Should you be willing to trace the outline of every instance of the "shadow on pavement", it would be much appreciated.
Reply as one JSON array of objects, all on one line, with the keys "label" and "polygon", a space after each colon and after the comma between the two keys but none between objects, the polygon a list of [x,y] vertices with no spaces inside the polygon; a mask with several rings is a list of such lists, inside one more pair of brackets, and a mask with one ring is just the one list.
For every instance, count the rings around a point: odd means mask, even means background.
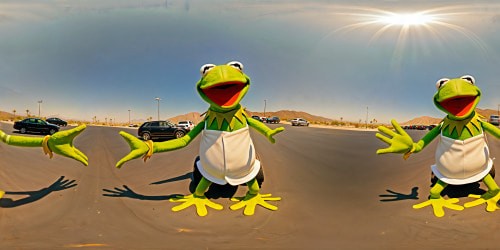
[{"label": "shadow on pavement", "polygon": [[6,191],[4,195],[27,195],[28,197],[16,200],[9,198],[4,197],[0,199],[0,207],[5,208],[11,208],[20,206],[28,204],[39,200],[53,192],[67,189],[72,188],[76,186],[75,180],[64,180],[65,176],[61,176],[59,179],[48,187],[35,191],[21,191],[17,192],[11,191]]},{"label": "shadow on pavement", "polygon": [[379,200],[382,202],[388,202],[404,200],[412,199],[414,200],[418,200],[418,187],[413,187],[410,193],[408,194],[399,193],[388,189],[386,191],[390,194],[384,194],[378,196],[385,199],[383,199]]}]

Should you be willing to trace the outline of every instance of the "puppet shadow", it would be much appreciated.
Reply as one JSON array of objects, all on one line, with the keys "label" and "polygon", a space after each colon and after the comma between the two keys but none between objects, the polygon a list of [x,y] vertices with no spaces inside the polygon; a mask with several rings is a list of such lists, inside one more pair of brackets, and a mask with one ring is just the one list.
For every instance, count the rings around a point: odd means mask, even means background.
[{"label": "puppet shadow", "polygon": [[103,194],[103,196],[112,197],[123,197],[142,200],[153,200],[157,201],[162,200],[168,200],[172,198],[174,198],[181,195],[181,194],[164,195],[160,196],[150,196],[136,193],[126,185],[123,185],[123,188],[121,188],[115,187],[114,190],[107,189],[103,189],[104,192],[108,192]]},{"label": "puppet shadow", "polygon": [[[112,197],[122,197],[143,200],[169,200],[170,198],[174,198],[178,196],[182,196],[182,194],[174,194],[157,196],[153,196],[145,195],[137,193],[125,184],[122,188],[116,187],[113,190],[109,189],[103,189],[104,193],[103,196]],[[222,198],[230,198],[234,196],[238,188],[238,186],[212,184],[209,188],[205,195],[206,197],[211,199]],[[185,174],[164,180],[159,181],[151,183],[150,185],[157,185],[175,182],[190,179],[189,190],[192,193],[194,193],[197,184],[194,180],[192,171]]]},{"label": "puppet shadow", "polygon": [[413,187],[410,193],[408,194],[399,193],[388,189],[386,191],[390,194],[382,194],[378,196],[382,198],[384,198],[379,200],[382,202],[388,202],[404,200],[412,199],[414,200],[418,200],[418,187]]},{"label": "puppet shadow", "polygon": [[14,200],[10,198],[6,198],[4,197],[0,199],[0,207],[5,208],[11,208],[20,206],[28,204],[39,200],[53,192],[60,191],[67,189],[72,188],[76,186],[75,180],[64,180],[65,176],[61,176],[61,177],[48,187],[35,191],[20,191],[16,192],[12,191],[6,191],[4,195],[27,195],[27,197],[22,199]]}]

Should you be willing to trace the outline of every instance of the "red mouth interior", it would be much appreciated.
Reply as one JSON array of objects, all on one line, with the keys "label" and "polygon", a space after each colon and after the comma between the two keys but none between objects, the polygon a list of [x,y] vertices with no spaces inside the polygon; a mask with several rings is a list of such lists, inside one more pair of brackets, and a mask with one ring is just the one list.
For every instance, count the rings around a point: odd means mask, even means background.
[{"label": "red mouth interior", "polygon": [[246,85],[246,84],[239,82],[227,82],[229,83],[224,83],[213,86],[208,88],[202,89],[203,93],[212,101],[216,104],[222,107],[225,106],[232,106],[237,100],[241,92]]},{"label": "red mouth interior", "polygon": [[473,107],[476,96],[460,96],[452,98],[441,101],[439,104],[451,114],[458,117],[466,115],[472,108]]}]

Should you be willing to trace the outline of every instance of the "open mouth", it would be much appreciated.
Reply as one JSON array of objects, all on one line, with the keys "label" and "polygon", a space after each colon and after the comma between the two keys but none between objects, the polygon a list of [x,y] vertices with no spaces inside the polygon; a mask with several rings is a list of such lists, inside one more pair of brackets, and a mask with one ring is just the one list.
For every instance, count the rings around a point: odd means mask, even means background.
[{"label": "open mouth", "polygon": [[447,99],[440,102],[440,105],[445,109],[451,114],[458,117],[466,115],[473,107],[476,96],[458,96],[456,97]]},{"label": "open mouth", "polygon": [[240,94],[243,89],[246,85],[246,83],[240,82],[226,82],[222,83],[206,88],[202,89],[203,93],[212,101],[216,104],[222,107],[226,106],[232,106],[237,101]]}]

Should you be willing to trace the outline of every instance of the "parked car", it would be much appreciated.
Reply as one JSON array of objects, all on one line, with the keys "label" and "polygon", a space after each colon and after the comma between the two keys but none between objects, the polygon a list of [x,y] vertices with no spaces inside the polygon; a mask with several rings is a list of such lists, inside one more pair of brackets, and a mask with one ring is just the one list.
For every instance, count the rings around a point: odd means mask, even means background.
[{"label": "parked car", "polygon": [[57,125],[62,126],[67,126],[67,122],[59,118],[54,117],[46,119],[46,122]]},{"label": "parked car", "polygon": [[138,127],[138,125],[136,124],[129,124],[128,128],[129,127]]},{"label": "parked car", "polygon": [[267,118],[266,121],[268,123],[280,123],[280,118],[276,116],[272,116],[274,117]]},{"label": "parked car", "polygon": [[309,122],[306,120],[302,118],[295,118],[290,121],[292,126],[309,126]]},{"label": "parked car", "polygon": [[194,128],[194,123],[192,121],[186,120],[188,121],[178,121],[180,122],[176,125],[179,127],[182,127],[187,130],[189,131],[190,130]]},{"label": "parked car", "polygon": [[499,126],[500,122],[500,117],[497,115],[490,115],[489,121],[488,122],[493,125]]},{"label": "parked car", "polygon": [[258,121],[261,121],[262,123],[261,117],[259,116],[253,115],[252,118]]},{"label": "parked car", "polygon": [[20,133],[24,134],[28,132],[34,132],[48,134],[52,135],[53,134],[59,131],[59,126],[47,122],[41,119],[37,118],[27,118],[21,121],[16,121],[13,126],[15,130],[16,128]]},{"label": "parked car", "polygon": [[140,126],[138,130],[138,134],[143,140],[160,139],[164,139],[179,138],[184,136],[187,132],[187,130],[181,127],[178,127],[174,124],[169,121],[150,121],[144,123]]}]

